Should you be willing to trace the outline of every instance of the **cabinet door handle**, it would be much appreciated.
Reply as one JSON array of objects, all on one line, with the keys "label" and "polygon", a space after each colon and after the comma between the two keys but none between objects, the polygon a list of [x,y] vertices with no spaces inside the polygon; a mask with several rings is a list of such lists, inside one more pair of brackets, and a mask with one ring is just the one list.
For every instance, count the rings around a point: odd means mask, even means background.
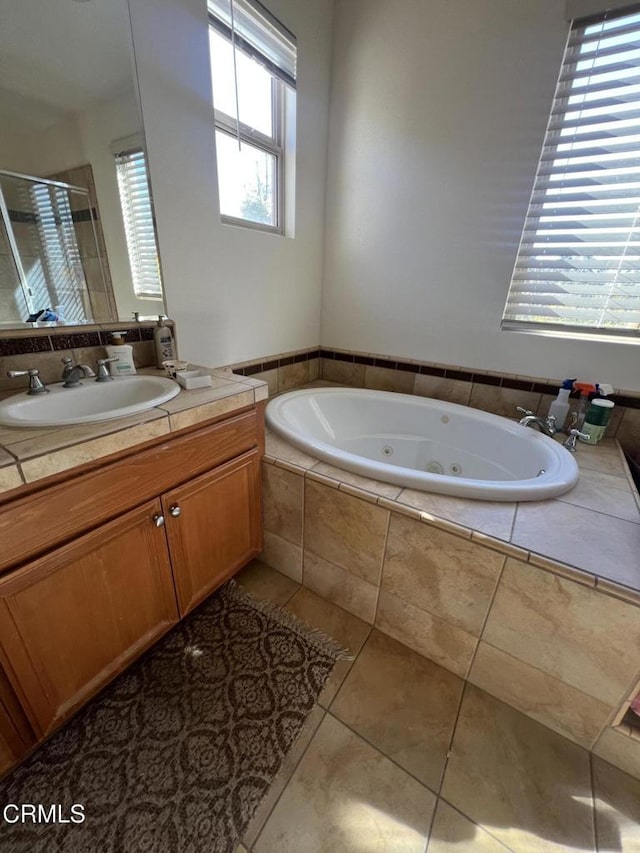
[{"label": "cabinet door handle", "polygon": [[173,517],[179,517],[181,514],[181,507],[177,504],[173,504],[175,505],[170,506],[169,511],[170,515]]},{"label": "cabinet door handle", "polygon": [[159,528],[165,525],[165,519],[163,515],[161,514],[157,514],[153,516],[152,520],[156,527]]}]

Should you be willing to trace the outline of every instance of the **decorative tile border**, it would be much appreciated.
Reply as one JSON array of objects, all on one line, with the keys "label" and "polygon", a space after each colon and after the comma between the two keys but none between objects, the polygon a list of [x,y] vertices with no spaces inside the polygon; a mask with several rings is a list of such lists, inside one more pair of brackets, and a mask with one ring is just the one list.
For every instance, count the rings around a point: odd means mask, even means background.
[{"label": "decorative tile border", "polygon": [[115,321],[111,323],[105,323],[98,326],[93,325],[90,330],[69,332],[62,327],[33,330],[34,334],[22,334],[14,336],[0,337],[0,358],[4,357],[65,350],[69,349],[102,346],[112,343],[112,336],[109,330],[126,332],[126,343],[135,343],[143,341],[153,340],[154,325],[132,325]]}]

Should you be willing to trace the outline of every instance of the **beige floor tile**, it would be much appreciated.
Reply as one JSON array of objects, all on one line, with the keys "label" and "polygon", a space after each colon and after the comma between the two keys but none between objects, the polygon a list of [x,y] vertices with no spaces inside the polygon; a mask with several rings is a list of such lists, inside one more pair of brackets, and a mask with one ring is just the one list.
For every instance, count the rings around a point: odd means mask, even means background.
[{"label": "beige floor tile", "polygon": [[[319,628],[349,651],[354,658],[358,655],[371,630],[371,626],[339,607],[323,599],[308,589],[301,588],[293,597],[285,607],[313,627]],[[318,700],[319,704],[325,707],[329,706],[352,665],[352,660],[338,660],[330,677]]]},{"label": "beige floor tile", "polygon": [[421,654],[459,676],[465,677],[471,662],[478,640],[467,632],[436,616],[382,590],[379,596],[375,627]]},{"label": "beige floor tile", "polygon": [[372,584],[379,585],[385,540],[390,512],[385,509],[314,481],[306,481],[304,527],[305,548]]},{"label": "beige floor tile", "polygon": [[371,625],[374,623],[378,596],[378,587],[365,581],[342,568],[321,558],[309,551],[304,551],[303,585],[327,600],[339,606]]},{"label": "beige floor tile", "polygon": [[249,848],[253,845],[282,793],[287,785],[305,751],[323,718],[325,713],[324,709],[316,705],[308,716],[298,737],[290,750],[287,754],[281,769],[255,813],[245,833],[243,840]]},{"label": "beige floor tile", "polygon": [[372,493],[389,499],[393,499],[397,497],[401,491],[401,487],[371,479],[338,468],[323,462],[319,462],[314,466],[313,471],[317,473],[322,474],[338,481],[349,484]]},{"label": "beige floor tile", "polygon": [[436,796],[334,718],[326,715],[308,749],[253,848],[256,853],[365,853],[372,851],[395,853],[424,853]]},{"label": "beige floor tile", "polygon": [[477,853],[506,853],[508,849],[479,826],[468,819],[444,800],[439,799],[426,853],[466,853],[471,850]]},{"label": "beige floor tile", "polygon": [[640,782],[595,756],[593,762],[594,794],[596,813],[596,833],[599,853],[607,853],[611,851],[623,851],[623,853],[638,853],[640,849]]},{"label": "beige floor tile", "polygon": [[526,563],[508,557],[483,635],[485,641],[612,707],[623,697],[638,668],[637,650],[640,645],[640,609],[634,605],[601,593],[594,589],[539,569]]},{"label": "beige floor tile", "polygon": [[438,792],[463,686],[461,679],[375,629],[364,646],[331,707],[332,713],[389,757],[433,790]]},{"label": "beige floor tile", "polygon": [[619,477],[587,469],[583,469],[580,474],[578,483],[571,491],[561,496],[557,500],[603,513],[640,524],[640,513],[626,478]]},{"label": "beige floor tile", "polygon": [[235,576],[235,580],[248,592],[257,598],[270,601],[283,607],[299,588],[299,585],[287,577],[259,560],[254,560]]},{"label": "beige floor tile", "polygon": [[591,802],[589,756],[586,751],[469,684],[465,692],[442,788],[443,797],[516,853],[562,853],[595,850]]},{"label": "beige floor tile", "polygon": [[414,605],[430,612],[477,636],[481,632],[505,559],[504,555],[423,523],[392,513],[383,568],[382,589]]},{"label": "beige floor tile", "polygon": [[302,582],[302,546],[294,544],[283,538],[267,530],[263,530],[263,549],[260,558],[264,563],[280,572],[298,584]]},{"label": "beige floor tile", "polygon": [[416,490],[406,489],[399,494],[398,501],[423,511],[506,541],[509,541],[516,505],[511,503],[480,501],[422,492]]},{"label": "beige floor tile", "polygon": [[303,492],[304,488],[304,477],[268,463],[263,463],[262,469],[263,495],[263,509],[265,529],[297,545],[302,545]]},{"label": "beige floor tile", "polygon": [[521,503],[518,507],[512,539],[512,543],[543,555],[632,587],[637,588],[640,583],[640,569],[638,558],[640,551],[640,525],[590,510],[557,501]]}]

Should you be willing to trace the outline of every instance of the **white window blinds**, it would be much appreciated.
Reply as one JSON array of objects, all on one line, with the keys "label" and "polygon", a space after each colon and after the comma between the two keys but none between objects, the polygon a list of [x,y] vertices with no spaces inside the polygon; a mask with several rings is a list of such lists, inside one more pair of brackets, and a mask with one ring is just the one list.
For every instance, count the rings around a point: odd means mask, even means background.
[{"label": "white window blinds", "polygon": [[119,190],[134,292],[137,297],[146,298],[162,298],[162,286],[153,217],[152,201],[150,195],[145,156],[143,151],[139,149],[116,153],[115,158]]},{"label": "white window blinds", "polygon": [[296,70],[297,54],[296,37],[257,0],[208,0],[208,8],[212,25],[235,44],[239,48],[265,66],[268,71],[295,90],[296,84]]},{"label": "white window blinds", "polygon": [[575,21],[572,25],[504,313],[502,328],[525,330],[551,330],[605,336],[637,336],[640,341],[640,7],[632,12],[614,13],[594,19]]}]

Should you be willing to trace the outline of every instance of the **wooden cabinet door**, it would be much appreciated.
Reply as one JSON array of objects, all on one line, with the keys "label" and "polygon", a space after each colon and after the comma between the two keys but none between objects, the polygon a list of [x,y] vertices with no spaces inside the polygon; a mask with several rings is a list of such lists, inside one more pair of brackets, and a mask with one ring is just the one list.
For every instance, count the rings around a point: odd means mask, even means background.
[{"label": "wooden cabinet door", "polygon": [[173,625],[179,620],[164,528],[155,526],[153,517],[161,512],[159,499],[140,507],[0,579],[0,652],[5,670],[38,736],[47,735]]},{"label": "wooden cabinet door", "polygon": [[35,737],[28,723],[13,691],[2,670],[0,670],[0,777],[21,760],[30,748],[35,745]]},{"label": "wooden cabinet door", "polygon": [[254,450],[163,495],[162,500],[180,612],[183,616],[260,551],[262,547],[260,457],[260,450]]}]

